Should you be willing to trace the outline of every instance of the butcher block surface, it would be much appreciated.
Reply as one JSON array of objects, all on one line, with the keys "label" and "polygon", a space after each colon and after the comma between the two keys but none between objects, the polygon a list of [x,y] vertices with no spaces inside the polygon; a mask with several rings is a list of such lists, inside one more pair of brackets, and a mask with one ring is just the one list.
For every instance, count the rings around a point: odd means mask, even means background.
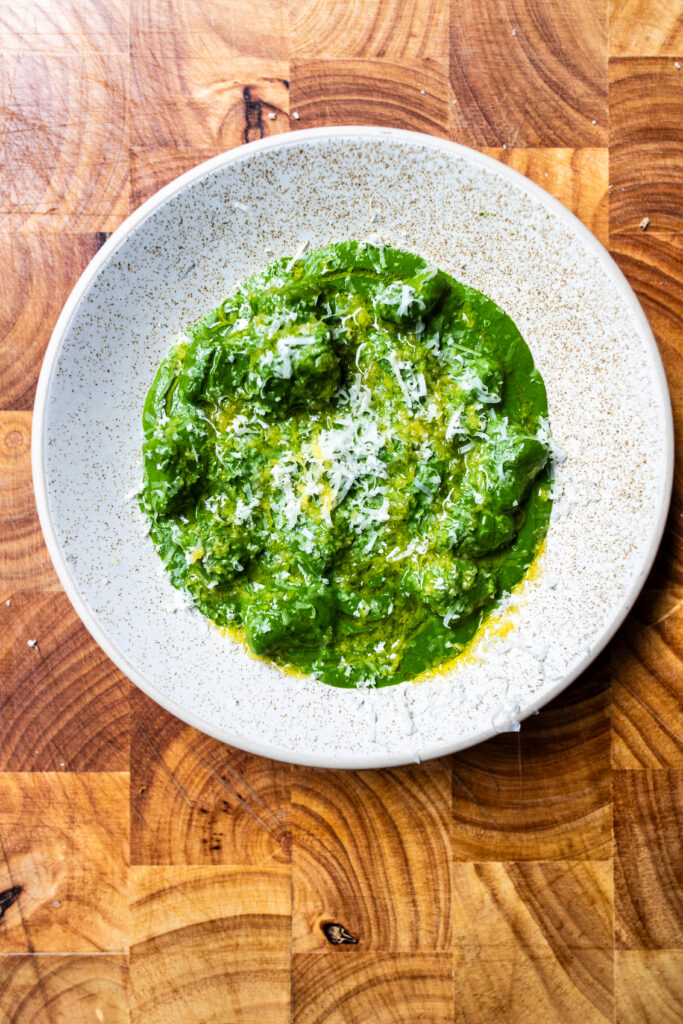
[{"label": "butcher block surface", "polygon": [[678,476],[663,546],[634,613],[590,670],[520,730],[440,761],[389,770],[336,772],[279,764],[225,746],[176,720],[135,689],[98,648],[76,616],[51,567],[37,520],[30,473],[31,412],[41,360],[59,311],[83,269],[122,220],[160,187],[197,163],[242,143],[298,128],[344,124],[379,124],[427,132],[481,149],[540,183],[578,215],[612,253],[635,289],[655,331],[671,389],[677,438],[683,427],[683,6],[675,0],[313,0],[0,0],[0,1024],[605,1024],[674,1024],[683,1020],[683,492]]}]

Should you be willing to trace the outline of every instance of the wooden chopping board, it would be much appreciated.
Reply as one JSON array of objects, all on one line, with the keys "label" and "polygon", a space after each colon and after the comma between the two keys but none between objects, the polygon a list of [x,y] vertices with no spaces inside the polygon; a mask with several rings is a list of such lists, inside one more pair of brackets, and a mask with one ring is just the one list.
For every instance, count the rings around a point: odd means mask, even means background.
[{"label": "wooden chopping board", "polygon": [[683,1020],[683,748],[680,705],[683,688],[683,491],[678,480],[664,545],[635,612],[593,669],[520,730],[442,761],[385,771],[336,773],[277,764],[226,747],[175,720],[134,689],[91,640],[61,590],[41,539],[32,493],[29,448],[32,403],[42,356],[58,312],[81,271],[121,220],[163,184],[202,160],[237,144],[299,127],[348,123],[398,126],[441,135],[482,149],[539,182],[573,210],[610,249],[638,293],[655,331],[669,379],[679,439],[683,420],[683,12],[680,0],[456,0],[134,0],[0,0],[0,800],[0,1024],[497,1024],[672,1024]]}]

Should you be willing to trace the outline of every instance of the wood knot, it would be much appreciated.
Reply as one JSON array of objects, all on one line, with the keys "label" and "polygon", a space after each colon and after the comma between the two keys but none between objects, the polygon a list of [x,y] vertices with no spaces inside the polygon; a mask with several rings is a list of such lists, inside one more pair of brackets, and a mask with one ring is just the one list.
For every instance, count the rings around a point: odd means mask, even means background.
[{"label": "wood knot", "polygon": [[334,945],[345,944],[358,944],[359,940],[348,932],[344,926],[338,923],[329,922],[322,925],[322,929],[325,936],[330,943]]},{"label": "wood knot", "polygon": [[25,437],[22,431],[13,427],[5,436],[5,445],[10,449],[16,449],[24,446],[25,442]]},{"label": "wood knot", "polygon": [[15,886],[0,893],[0,920],[3,918],[5,913],[18,898],[22,891],[22,886]]}]

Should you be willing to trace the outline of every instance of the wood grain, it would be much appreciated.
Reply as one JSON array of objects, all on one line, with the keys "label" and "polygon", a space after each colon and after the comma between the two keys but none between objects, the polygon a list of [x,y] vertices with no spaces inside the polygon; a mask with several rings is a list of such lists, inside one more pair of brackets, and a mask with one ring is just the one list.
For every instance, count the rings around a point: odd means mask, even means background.
[{"label": "wood grain", "polygon": [[566,967],[573,952],[583,949],[611,951],[613,943],[613,898],[612,867],[610,861],[491,863],[453,863],[454,945],[484,952],[495,947],[508,947],[517,944],[529,952],[553,956]]},{"label": "wood grain", "polygon": [[126,951],[128,940],[127,868],[128,864],[128,773],[85,774],[63,773],[0,773],[0,891],[16,887],[22,891],[0,921],[0,953]]},{"label": "wood grain", "polygon": [[614,826],[615,838],[615,941],[618,949],[654,949],[683,948],[683,822],[680,815],[683,802],[683,771],[613,771]]},{"label": "wood grain", "polygon": [[520,733],[503,735],[453,757],[453,857],[461,861],[570,859],[575,860],[597,860],[610,858],[611,820],[609,776],[609,673],[606,658],[602,658],[573,686],[534,717],[524,723]]},{"label": "wood grain", "polygon": [[[64,593],[13,592],[10,606],[0,603],[0,771],[127,771],[129,763],[129,731],[128,698],[130,685],[86,631]],[[28,646],[35,639],[37,646]]]},{"label": "wood grain", "polygon": [[[651,233],[647,229],[614,234],[611,241],[611,252],[633,287],[653,328],[665,370],[672,399],[675,439],[675,468],[672,503],[662,545],[643,596],[637,607],[638,623],[651,623],[674,613],[683,596],[683,444],[683,233]],[[655,714],[668,713],[669,707],[650,703]],[[615,708],[615,727],[622,725],[619,709]],[[648,691],[648,701],[656,698],[657,690],[653,688]],[[624,693],[617,684],[615,695],[620,700]],[[668,742],[662,749],[663,757],[670,747]],[[631,625],[624,628],[627,636]],[[680,681],[676,679],[676,693]]]},{"label": "wood grain", "polygon": [[[563,972],[553,969],[547,982],[551,989],[558,984],[569,992],[573,989],[578,1007],[588,1003],[589,1015],[611,1019],[613,999],[613,913],[612,866],[610,862],[524,863],[513,864],[485,863],[457,863],[453,864],[454,924],[455,949],[462,952],[466,964],[503,961],[509,969],[505,954],[516,949],[524,958],[516,961],[524,973],[533,971],[533,964],[552,964]],[[545,967],[538,974],[537,983],[543,982]]]},{"label": "wood grain", "polygon": [[446,62],[427,60],[396,61],[371,59],[297,60],[291,62],[290,110],[299,114],[298,127],[353,124],[370,125],[374,124],[423,132],[448,137],[448,75]]},{"label": "wood grain", "polygon": [[244,1024],[284,1024],[289,1021],[290,925],[290,876],[287,868],[146,867],[131,869],[131,949],[130,954],[131,1020],[152,1024],[173,1020]]},{"label": "wood grain", "polygon": [[680,201],[683,185],[683,126],[680,114],[683,104],[683,76],[672,60],[663,58],[610,59],[610,182],[612,186],[610,201],[610,227],[612,238],[619,233],[636,230],[645,217],[649,218],[648,233],[673,231],[683,229],[683,206]]},{"label": "wood grain", "polygon": [[181,932],[186,935],[193,929],[203,932],[203,939],[212,945],[215,936],[233,952],[289,953],[291,902],[290,871],[285,867],[240,867],[145,866],[130,868],[131,950],[136,956],[143,954],[142,945],[160,952],[174,946]]},{"label": "wood grain", "polygon": [[130,1024],[197,1024],[286,1024],[290,1024],[290,955],[256,954],[234,954],[222,944],[206,944],[201,937],[194,947],[179,943],[162,957],[132,954],[130,972]]},{"label": "wood grain", "polygon": [[230,748],[200,733],[171,716],[136,691],[131,698],[132,731],[131,742],[131,848],[133,864],[264,864],[288,864],[290,855],[288,767]]},{"label": "wood grain", "polygon": [[[613,1020],[611,998],[606,1005],[603,997],[597,1006],[574,982],[571,977],[553,957],[528,954],[515,945],[506,949],[494,950],[484,958],[472,951],[455,949],[455,1023],[460,1024],[481,1024],[491,1022],[498,1024],[606,1024]],[[596,968],[590,966],[591,950],[584,957],[587,967],[603,974],[605,957],[602,951],[595,952]]]},{"label": "wood grain", "polygon": [[128,54],[128,0],[107,0],[106,5],[96,0],[62,0],[57,4],[47,0],[23,0],[19,3],[8,0],[0,0],[0,52],[37,52],[54,55],[80,55],[85,53]]},{"label": "wood grain", "polygon": [[292,789],[292,830],[293,942],[298,953],[328,946],[323,926],[331,922],[341,924],[358,942],[361,949],[388,952],[438,952],[450,949],[452,941],[451,916],[449,816],[451,803],[451,775],[446,761],[429,765],[375,772],[325,772],[312,769],[295,773]]},{"label": "wood grain", "polygon": [[611,55],[629,57],[669,54],[680,55],[683,51],[683,11],[678,3],[667,0],[610,0],[609,11],[609,51]]},{"label": "wood grain", "polygon": [[[174,63],[161,62],[144,37],[132,52],[131,119],[132,153],[137,154],[162,150],[208,150],[214,155],[232,147],[287,131],[289,126],[288,63],[276,60],[257,63],[213,50],[185,55],[181,52]],[[225,74],[226,64],[230,69],[230,77]]]},{"label": "wood grain", "polygon": [[683,950],[666,951],[621,951],[616,953],[615,962],[616,1011],[616,1024],[680,1024],[683,1001]]},{"label": "wood grain", "polygon": [[297,59],[386,58],[403,61],[418,58],[448,59],[448,0],[342,0],[289,0],[291,55]]},{"label": "wood grain", "polygon": [[201,51],[199,58],[220,51],[210,58],[218,61],[220,54],[224,59],[224,68],[230,67],[231,59],[244,57],[261,62],[288,58],[289,50],[288,12],[286,0],[261,0],[258,4],[245,6],[243,0],[186,0],[181,4],[160,4],[153,0],[130,0],[130,53],[135,54],[142,36],[158,42],[160,56],[176,57],[193,49]]},{"label": "wood grain", "polygon": [[7,226],[41,226],[42,230],[98,231],[114,229],[129,212],[127,97],[128,59],[117,55],[86,55],[82,57],[61,57],[30,53],[0,53],[0,108],[4,123],[0,153],[0,211]]},{"label": "wood grain", "polygon": [[[152,3],[136,0],[131,5],[130,43],[131,63],[131,150],[136,163],[136,177],[150,178],[141,167],[148,163],[158,166],[180,149],[214,155],[226,149],[288,130],[288,68],[284,29],[287,14],[281,2],[258,3],[245,18],[241,5],[231,0],[189,0],[181,5]],[[174,59],[165,59],[170,51]]]},{"label": "wood grain", "polygon": [[329,952],[296,954],[293,964],[293,1024],[416,1024],[453,1024],[453,978],[451,957],[447,954],[362,953],[346,946],[347,951],[336,950]]},{"label": "wood grain", "polygon": [[128,959],[126,955],[109,955],[91,956],[0,956],[0,1024],[102,1024],[129,1024],[127,991]]},{"label": "wood grain", "polygon": [[[651,624],[639,623],[637,617],[631,615],[630,628],[621,631],[612,649],[612,762],[614,767],[623,769],[683,767],[683,739],[680,728],[683,703],[683,593],[679,593],[667,602]],[[648,605],[655,605],[655,596],[648,594]]]},{"label": "wood grain", "polygon": [[488,148],[483,151],[521,173],[548,191],[580,218],[605,246],[609,246],[608,215],[608,148],[567,149],[539,148]]},{"label": "wood grain", "polygon": [[30,461],[31,412],[0,412],[0,516],[4,528],[0,536],[0,600],[7,601],[15,590],[38,589],[57,592],[61,589],[42,537],[33,495]]},{"label": "wood grain", "polygon": [[554,0],[451,0],[450,37],[450,78],[454,102],[451,106],[451,136],[457,141],[476,146],[508,146],[596,147],[607,144],[607,19],[606,0],[589,0],[577,5]]},{"label": "wood grain", "polygon": [[155,149],[132,150],[130,163],[131,175],[131,206],[137,208],[161,188],[182,174],[216,155],[217,146],[200,149],[184,149],[167,146],[162,146]]},{"label": "wood grain", "polygon": [[73,235],[38,231],[9,232],[0,230],[0,290],[4,296],[0,310],[0,408],[4,410],[32,410],[38,375],[46,347],[58,316],[76,281],[101,245],[101,236],[95,233]]},{"label": "wood grain", "polygon": [[[683,411],[680,400],[683,393],[683,233],[650,234],[649,227],[646,233],[640,230],[613,234],[611,241],[611,252],[630,282],[643,306],[656,337],[672,395],[674,418],[678,438],[683,424]],[[681,486],[677,478],[675,484],[677,496],[681,493]],[[676,582],[683,582],[682,576],[676,578]]]}]

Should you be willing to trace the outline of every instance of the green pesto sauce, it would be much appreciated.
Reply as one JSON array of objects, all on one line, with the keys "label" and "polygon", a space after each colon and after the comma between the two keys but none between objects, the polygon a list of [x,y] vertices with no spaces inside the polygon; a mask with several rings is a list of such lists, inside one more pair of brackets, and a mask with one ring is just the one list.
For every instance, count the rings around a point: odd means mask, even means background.
[{"label": "green pesto sauce", "polygon": [[150,523],[151,536],[175,587],[186,590],[202,613],[220,626],[235,627],[255,653],[342,687],[396,684],[452,660],[467,644],[496,604],[524,577],[547,531],[551,504],[547,393],[529,350],[513,321],[493,301],[408,252],[351,240],[293,259],[280,259],[250,279],[189,331],[163,360],[144,405],[144,480],[139,502]]}]

